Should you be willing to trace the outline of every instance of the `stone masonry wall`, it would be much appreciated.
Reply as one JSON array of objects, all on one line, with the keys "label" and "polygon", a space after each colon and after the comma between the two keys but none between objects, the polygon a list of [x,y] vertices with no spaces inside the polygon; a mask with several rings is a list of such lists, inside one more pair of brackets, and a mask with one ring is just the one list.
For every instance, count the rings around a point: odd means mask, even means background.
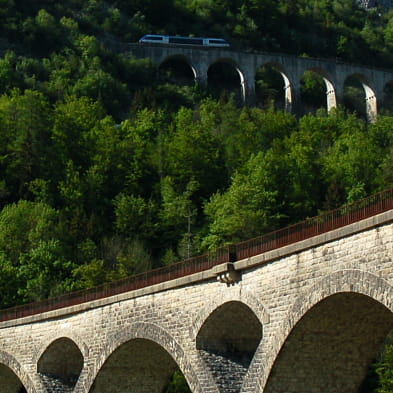
[{"label": "stone masonry wall", "polygon": [[[74,389],[75,393],[117,392],[117,386],[128,386],[131,392],[159,392],[176,366],[183,372],[193,392],[198,393],[240,392],[244,393],[285,392],[299,393],[314,390],[319,393],[326,382],[332,388],[328,392],[341,391],[332,381],[343,369],[348,350],[356,353],[360,361],[368,362],[380,338],[393,327],[393,212],[278,250],[237,262],[233,265],[240,273],[240,281],[227,285],[217,280],[213,270],[137,292],[120,295],[114,298],[13,322],[0,323],[0,371],[8,370],[0,391],[18,393],[19,386],[12,375],[31,393],[46,393],[47,381],[38,374],[37,363],[53,342],[62,338],[70,340],[78,347],[83,358],[83,367]],[[221,361],[215,369],[207,366],[203,355],[196,347],[198,332],[217,309],[228,302],[242,302],[259,321],[262,327],[262,337],[247,371],[232,367],[241,377],[233,382],[222,382]],[[344,392],[355,393],[364,371],[362,367],[352,381],[349,374]],[[321,363],[312,368],[315,350],[323,352]],[[315,335],[325,337],[321,348],[312,340]],[[328,362],[337,365],[327,373],[320,372]],[[234,329],[241,323],[235,315],[230,319]],[[358,321],[348,317],[348,309],[359,309],[353,315]],[[333,306],[332,299],[351,307]],[[370,343],[370,338],[376,330],[379,339]],[[290,348],[306,348],[300,355]],[[340,352],[340,343],[345,343],[345,354]],[[331,342],[335,350],[326,350]],[[315,384],[310,384],[309,379],[316,379]],[[308,378],[311,369],[314,378]],[[373,328],[375,320],[379,328]],[[355,325],[361,330],[352,330]],[[59,357],[59,362],[68,361]],[[333,341],[338,336],[343,339]]]}]

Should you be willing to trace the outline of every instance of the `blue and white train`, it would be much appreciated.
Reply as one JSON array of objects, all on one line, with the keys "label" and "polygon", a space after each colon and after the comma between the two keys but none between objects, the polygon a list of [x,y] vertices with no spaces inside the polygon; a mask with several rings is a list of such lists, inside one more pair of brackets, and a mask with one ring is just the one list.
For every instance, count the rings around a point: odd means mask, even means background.
[{"label": "blue and white train", "polygon": [[213,38],[191,37],[172,36],[162,35],[158,35],[148,34],[140,38],[139,43],[147,43],[164,44],[187,45],[201,46],[216,47],[230,47],[229,43],[225,40],[221,38]]}]

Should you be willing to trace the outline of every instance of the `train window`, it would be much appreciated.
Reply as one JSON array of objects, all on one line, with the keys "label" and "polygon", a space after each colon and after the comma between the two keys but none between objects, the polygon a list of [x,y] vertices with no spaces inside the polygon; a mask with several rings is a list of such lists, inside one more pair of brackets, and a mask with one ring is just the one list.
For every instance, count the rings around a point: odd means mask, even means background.
[{"label": "train window", "polygon": [[163,37],[161,36],[147,36],[142,39],[145,39],[158,41],[162,41],[163,39]]},{"label": "train window", "polygon": [[194,45],[203,45],[203,40],[201,39],[192,38],[182,37],[170,37],[169,39],[169,43],[181,44]]},{"label": "train window", "polygon": [[230,45],[223,39],[208,39],[208,43],[206,44],[213,46],[229,47]]}]

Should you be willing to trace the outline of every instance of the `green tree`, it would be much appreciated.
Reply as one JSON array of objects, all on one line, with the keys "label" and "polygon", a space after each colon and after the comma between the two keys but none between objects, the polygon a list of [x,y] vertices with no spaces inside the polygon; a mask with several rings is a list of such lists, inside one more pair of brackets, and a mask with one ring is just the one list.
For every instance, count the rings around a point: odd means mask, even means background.
[{"label": "green tree", "polygon": [[380,385],[378,389],[377,388],[378,393],[393,393],[393,345],[389,344],[385,346],[383,353],[383,357],[381,361],[377,364],[376,371],[379,377],[379,381]]},{"label": "green tree", "polygon": [[[14,275],[8,284],[4,283],[2,290],[4,294],[2,307],[19,303],[42,299],[54,294],[67,290],[70,284],[69,280],[73,266],[67,259],[65,250],[61,243],[60,231],[57,211],[44,203],[36,202],[21,201],[17,203],[5,206],[0,213],[0,260],[6,276]],[[16,291],[14,284],[17,284]]]},{"label": "green tree", "polygon": [[168,385],[164,390],[163,392],[166,393],[190,393],[191,391],[186,380],[184,376],[181,372],[180,370],[176,370],[172,376],[170,381]]},{"label": "green tree", "polygon": [[203,243],[207,248],[213,248],[227,243],[231,243],[247,239],[275,228],[279,219],[279,206],[277,186],[277,181],[282,181],[276,168],[277,157],[272,150],[265,153],[261,152],[250,158],[243,169],[235,174],[227,192],[214,194],[206,205],[205,210],[209,223],[209,232]]},{"label": "green tree", "polygon": [[230,172],[244,165],[252,154],[256,154],[260,151],[267,151],[272,145],[274,141],[283,139],[297,128],[296,119],[293,115],[282,111],[268,110],[263,110],[256,108],[243,108],[238,115],[236,110],[232,114],[229,108],[225,108],[228,114],[229,120],[232,124],[227,130],[225,116],[223,122],[224,144],[227,157],[226,161],[229,166]]},{"label": "green tree", "polygon": [[192,200],[192,196],[198,190],[199,184],[195,181],[191,179],[186,186],[184,192],[178,193],[176,192],[173,179],[169,177],[165,177],[161,182],[162,207],[159,214],[162,223],[161,225],[166,235],[166,244],[171,240],[175,239],[179,242],[176,246],[180,259],[192,257],[195,251],[193,245],[192,231],[194,231],[195,220],[198,212],[196,207]]},{"label": "green tree", "polygon": [[152,201],[146,201],[140,196],[119,194],[114,201],[116,219],[115,222],[115,227],[120,234],[126,238],[130,238],[138,236],[143,237],[150,237],[154,232],[154,219],[155,207]]},{"label": "green tree", "polygon": [[69,160],[72,160],[78,169],[78,167],[86,169],[91,162],[92,151],[95,144],[94,134],[91,132],[95,126],[104,116],[102,106],[98,103],[86,97],[78,98],[74,96],[67,96],[64,102],[59,102],[55,107],[54,114],[53,135],[53,139],[56,146],[56,152],[61,164],[63,172]]},{"label": "green tree", "polygon": [[0,93],[8,93],[12,88],[19,87],[20,83],[18,75],[15,71],[16,60],[16,56],[14,52],[8,51],[5,55],[3,59],[0,59]]},{"label": "green tree", "polygon": [[200,121],[195,120],[193,111],[185,108],[181,108],[176,115],[175,122],[175,132],[170,136],[166,146],[165,160],[166,166],[166,173],[174,179],[180,190],[184,190],[186,186],[191,180],[195,180],[200,186],[197,196],[202,197],[207,197],[224,183],[226,179],[222,177],[222,152],[219,140],[212,132],[212,130],[203,126]]},{"label": "green tree", "polygon": [[342,132],[335,141],[332,147],[328,150],[323,162],[323,174],[328,182],[336,184],[345,192],[346,198],[346,202],[351,202],[367,195],[376,187],[376,173],[378,166],[379,157],[377,151],[365,129],[364,123],[352,116],[350,116],[341,124]]},{"label": "green tree", "polygon": [[0,116],[2,120],[2,132],[4,145],[2,147],[4,158],[3,162],[7,185],[12,191],[14,195],[20,198],[25,198],[30,195],[29,188],[31,182],[36,178],[48,179],[53,174],[52,169],[53,160],[54,156],[52,150],[51,136],[52,114],[49,105],[43,94],[34,91],[26,90],[22,95],[18,90],[14,90],[10,96],[3,96],[0,100]]}]

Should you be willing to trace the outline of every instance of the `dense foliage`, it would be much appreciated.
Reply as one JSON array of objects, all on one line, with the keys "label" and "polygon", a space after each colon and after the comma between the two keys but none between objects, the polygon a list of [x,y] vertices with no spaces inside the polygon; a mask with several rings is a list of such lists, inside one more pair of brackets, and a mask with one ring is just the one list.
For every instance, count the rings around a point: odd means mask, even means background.
[{"label": "dense foliage", "polygon": [[87,97],[68,96],[52,105],[42,92],[16,89],[0,97],[0,165],[2,173],[0,199],[3,208],[0,212],[0,231],[1,269],[8,274],[2,276],[2,307],[42,298],[67,290],[90,286],[174,261],[228,243],[242,240],[316,214],[322,209],[333,208],[392,185],[393,117],[382,117],[373,125],[338,110],[328,115],[324,111],[298,119],[293,115],[280,111],[238,107],[231,101],[222,101],[206,98],[193,108],[182,107],[172,112],[145,108],[137,111],[130,117],[118,123],[106,114],[101,104]]},{"label": "dense foliage", "polygon": [[[224,244],[245,239],[355,200],[393,184],[393,117],[381,116],[375,124],[367,124],[352,114],[339,109],[327,115],[323,109],[300,118],[275,109],[239,108],[229,95],[217,96],[196,86],[172,84],[172,78],[158,73],[147,59],[134,59],[126,52],[126,45],[146,33],[219,36],[227,39],[234,48],[252,51],[279,51],[304,56],[325,57],[384,67],[393,66],[393,13],[361,10],[350,0],[88,0],[40,1],[0,0],[0,268],[1,308],[32,301],[76,289],[89,287],[178,260]],[[384,361],[377,370],[383,382],[382,393],[392,392],[391,383],[391,348],[387,347]],[[305,102],[316,103],[313,93],[320,83],[311,76],[303,81]],[[259,80],[256,90],[268,100],[273,100],[277,92]]]}]

